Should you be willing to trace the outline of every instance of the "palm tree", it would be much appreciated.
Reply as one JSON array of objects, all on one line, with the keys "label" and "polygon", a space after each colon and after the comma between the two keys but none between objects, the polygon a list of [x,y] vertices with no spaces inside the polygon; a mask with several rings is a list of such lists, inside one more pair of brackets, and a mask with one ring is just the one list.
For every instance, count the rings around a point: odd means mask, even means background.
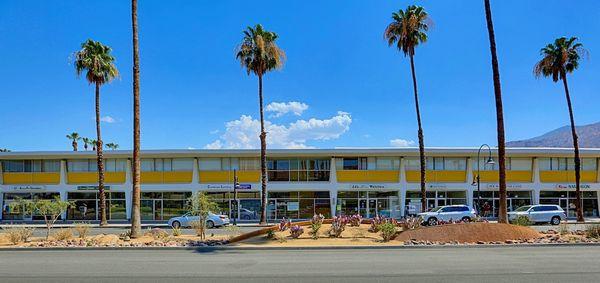
[{"label": "palm tree", "polygon": [[576,43],[577,37],[565,38],[567,37],[560,37],[555,40],[553,44],[549,44],[540,50],[542,58],[534,67],[534,74],[537,78],[542,77],[551,77],[554,83],[561,79],[563,83],[569,113],[574,151],[575,179],[576,187],[576,213],[578,222],[584,222],[580,186],[580,176],[581,162],[580,158],[578,140],[570,94],[567,81],[567,74],[572,72],[578,68],[580,58],[588,54],[581,43]]},{"label": "palm tree", "polygon": [[285,58],[285,53],[279,48],[275,42],[279,36],[276,33],[266,30],[259,24],[253,28],[249,27],[243,32],[244,36],[242,42],[238,48],[236,57],[240,62],[242,66],[246,68],[248,75],[252,73],[258,77],[259,106],[261,130],[260,136],[261,150],[261,180],[262,184],[261,191],[261,211],[260,224],[266,224],[266,209],[267,181],[266,158],[266,133],[264,123],[263,98],[262,84],[263,76],[268,72],[273,70],[282,68]]},{"label": "palm tree", "polygon": [[88,149],[89,144],[90,146],[90,139],[86,137],[83,137],[82,139],[84,143],[84,148],[87,152]]},{"label": "palm tree", "polygon": [[133,162],[132,167],[133,179],[132,204],[131,227],[131,237],[134,238],[141,236],[141,218],[140,209],[141,203],[140,170],[141,166],[140,155],[140,88],[139,90],[140,81],[139,48],[137,14],[137,0],[132,0],[132,24],[133,58],[133,109],[134,114],[133,137]]},{"label": "palm tree", "polygon": [[78,145],[77,141],[80,140],[81,140],[81,138],[77,132],[73,132],[73,133],[66,135],[66,139],[67,137],[68,139],[73,141],[72,142],[73,151],[77,151],[78,149]]},{"label": "palm tree", "polygon": [[119,145],[115,143],[107,143],[106,146],[108,149],[114,150],[118,149]]},{"label": "palm tree", "polygon": [[92,147],[92,150],[95,151],[96,151],[97,147],[97,140],[93,139],[90,139],[89,142]]},{"label": "palm tree", "polygon": [[426,168],[424,142],[424,138],[421,119],[418,94],[417,81],[414,63],[415,48],[421,43],[426,42],[428,37],[426,33],[429,29],[430,18],[424,8],[419,6],[412,5],[403,10],[392,13],[392,22],[385,28],[384,37],[387,41],[389,46],[395,45],[404,55],[409,57],[412,77],[415,104],[418,128],[419,153],[420,159],[420,178],[421,200],[421,210],[424,211],[427,209],[426,198]]},{"label": "palm tree", "polygon": [[9,149],[4,148],[0,148],[0,152],[11,152],[11,150]]},{"label": "palm tree", "polygon": [[89,39],[82,44],[80,51],[76,52],[75,67],[78,76],[85,71],[87,81],[91,84],[95,84],[95,99],[96,127],[97,139],[96,146],[98,169],[98,186],[100,201],[100,211],[101,219],[100,226],[107,225],[105,195],[104,190],[104,170],[102,144],[100,122],[100,86],[111,81],[118,76],[118,71],[114,63],[115,59],[111,53],[111,48],[99,42]]},{"label": "palm tree", "polygon": [[490,44],[494,91],[496,108],[497,128],[498,154],[499,176],[499,204],[498,223],[508,223],[507,212],[507,195],[506,188],[505,155],[505,136],[504,129],[503,108],[498,60],[497,58],[495,38],[490,4],[489,0],[484,0],[486,18],[488,33]]}]

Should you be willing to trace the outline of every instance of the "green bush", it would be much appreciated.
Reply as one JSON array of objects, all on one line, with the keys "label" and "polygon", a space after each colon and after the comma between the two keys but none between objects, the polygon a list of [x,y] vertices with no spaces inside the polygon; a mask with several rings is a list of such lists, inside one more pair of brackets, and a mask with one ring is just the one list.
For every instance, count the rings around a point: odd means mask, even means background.
[{"label": "green bush", "polygon": [[182,233],[182,229],[178,227],[178,228],[173,227],[172,230],[172,236],[176,237],[181,235]]},{"label": "green bush", "polygon": [[585,233],[585,235],[589,238],[600,239],[600,224],[594,224],[586,226]]},{"label": "green bush", "polygon": [[515,225],[522,226],[528,226],[532,225],[532,223],[527,216],[520,215],[522,216],[518,216],[515,220],[514,219],[511,223]]},{"label": "green bush", "polygon": [[394,238],[394,237],[396,234],[396,226],[393,224],[389,222],[387,222],[382,224],[378,227],[382,237],[383,241],[387,242]]}]

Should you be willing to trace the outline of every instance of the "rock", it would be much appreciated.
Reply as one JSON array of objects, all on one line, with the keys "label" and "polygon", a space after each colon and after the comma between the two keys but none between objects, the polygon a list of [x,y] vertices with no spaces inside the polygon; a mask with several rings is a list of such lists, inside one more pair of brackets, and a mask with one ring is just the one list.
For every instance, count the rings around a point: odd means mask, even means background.
[{"label": "rock", "polygon": [[485,244],[485,242],[483,241],[478,241],[477,244]]},{"label": "rock", "polygon": [[123,239],[123,241],[129,242],[131,240],[130,236],[125,236]]},{"label": "rock", "polygon": [[506,240],[505,243],[508,244],[514,244],[514,241],[512,240]]}]

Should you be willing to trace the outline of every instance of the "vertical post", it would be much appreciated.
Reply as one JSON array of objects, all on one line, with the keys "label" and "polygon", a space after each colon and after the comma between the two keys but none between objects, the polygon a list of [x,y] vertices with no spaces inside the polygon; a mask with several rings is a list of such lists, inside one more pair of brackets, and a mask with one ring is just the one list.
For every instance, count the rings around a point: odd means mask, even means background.
[{"label": "vertical post", "polygon": [[239,210],[237,196],[237,190],[239,187],[239,182],[236,169],[234,169],[234,181],[233,192],[234,196],[233,201],[233,210],[235,213],[233,219],[233,225],[236,226],[237,226],[237,219],[239,216]]}]

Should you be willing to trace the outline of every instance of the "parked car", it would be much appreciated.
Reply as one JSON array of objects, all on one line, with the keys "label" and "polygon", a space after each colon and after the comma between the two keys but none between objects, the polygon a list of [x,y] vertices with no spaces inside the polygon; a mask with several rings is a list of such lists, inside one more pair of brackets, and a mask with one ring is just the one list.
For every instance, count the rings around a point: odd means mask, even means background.
[{"label": "parked car", "polygon": [[[168,220],[168,225],[175,228],[186,227],[190,227],[192,221],[198,221],[200,216],[193,216],[187,213],[178,217],[174,217]],[[220,215],[209,213],[206,223],[207,228],[209,228],[225,226],[230,224],[230,218],[226,215]]]},{"label": "parked car", "polygon": [[451,205],[445,206],[436,207],[427,212],[417,214],[423,219],[425,224],[432,226],[437,225],[439,221],[443,221],[460,220],[467,222],[472,220],[476,217],[476,213],[474,209],[466,205]]},{"label": "parked car", "polygon": [[553,225],[559,225],[561,221],[567,218],[565,211],[561,207],[557,205],[528,205],[520,207],[513,211],[508,213],[508,217],[511,222],[515,220],[520,216],[524,216],[528,218],[530,222],[537,223],[549,223]]},{"label": "parked car", "polygon": [[240,208],[240,219],[245,220],[253,220],[258,218],[257,213],[254,211],[244,208]]}]

